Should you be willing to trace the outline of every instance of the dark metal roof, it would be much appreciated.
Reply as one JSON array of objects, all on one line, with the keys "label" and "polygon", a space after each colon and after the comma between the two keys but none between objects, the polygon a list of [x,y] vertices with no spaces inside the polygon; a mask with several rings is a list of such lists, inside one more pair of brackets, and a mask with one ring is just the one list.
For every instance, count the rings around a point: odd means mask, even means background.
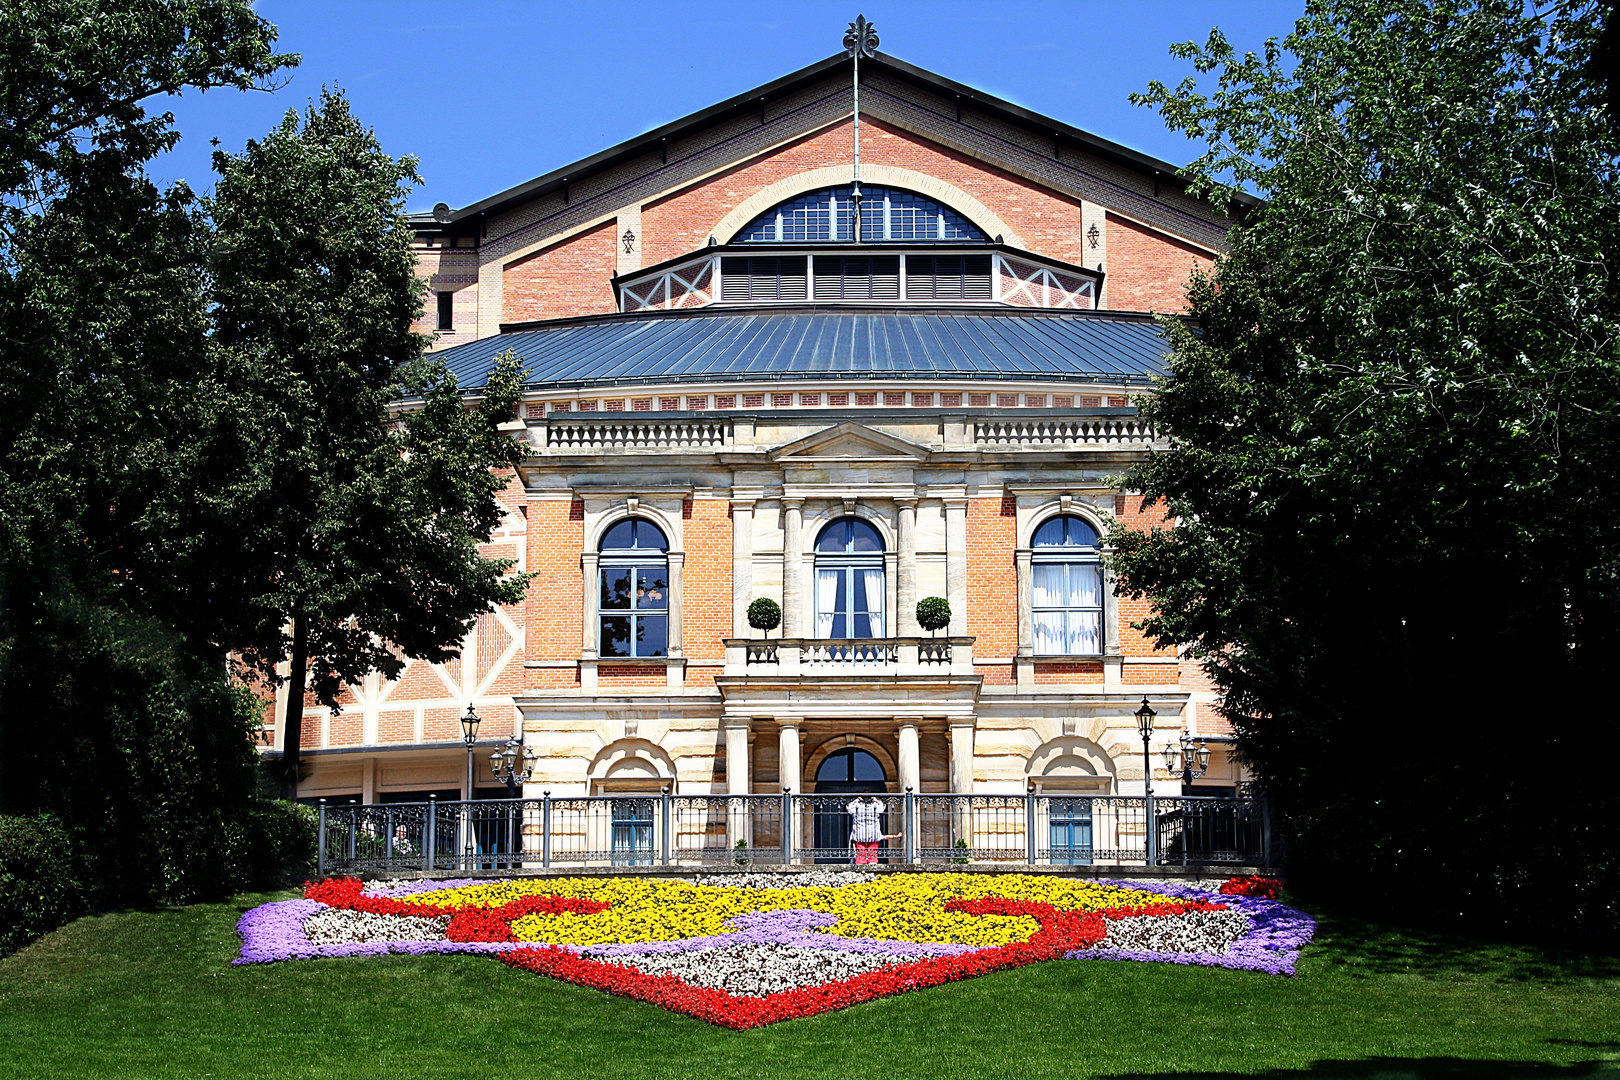
[{"label": "dark metal roof", "polygon": [[475,341],[437,353],[466,390],[483,386],[497,355],[511,348],[523,361],[532,388],[709,381],[911,378],[1098,381],[1141,384],[1165,372],[1165,343],[1151,318],[1100,314],[958,309],[842,308],[818,305],[603,316],[552,322]]}]

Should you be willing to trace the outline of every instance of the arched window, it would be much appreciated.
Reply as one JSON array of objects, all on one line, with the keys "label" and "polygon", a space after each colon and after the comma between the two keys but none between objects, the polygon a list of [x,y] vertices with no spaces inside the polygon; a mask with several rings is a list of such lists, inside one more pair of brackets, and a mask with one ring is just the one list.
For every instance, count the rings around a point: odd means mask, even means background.
[{"label": "arched window", "polygon": [[832,522],[821,531],[816,544],[816,636],[820,638],[877,638],[885,636],[884,612],[885,582],[882,538],[873,526],[859,518],[847,517]]},{"label": "arched window", "polygon": [[734,237],[737,243],[892,242],[989,242],[985,234],[958,212],[910,191],[885,187],[864,187],[861,208],[861,232],[858,238],[854,232],[852,187],[846,186],[810,192],[783,203],[759,216]]},{"label": "arched window", "polygon": [[1093,656],[1102,654],[1102,572],[1097,533],[1085,520],[1072,514],[1050,518],[1037,529],[1032,540],[1032,596],[1033,653],[1048,656]]},{"label": "arched window", "polygon": [[610,527],[600,543],[599,573],[600,581],[598,652],[601,657],[661,657],[667,654],[667,628],[669,597],[668,543],[663,533],[649,521],[629,518]]},{"label": "arched window", "polygon": [[847,747],[833,752],[823,759],[816,771],[816,793],[829,793],[880,792],[885,790],[886,778],[882,765],[870,752],[856,747]]}]

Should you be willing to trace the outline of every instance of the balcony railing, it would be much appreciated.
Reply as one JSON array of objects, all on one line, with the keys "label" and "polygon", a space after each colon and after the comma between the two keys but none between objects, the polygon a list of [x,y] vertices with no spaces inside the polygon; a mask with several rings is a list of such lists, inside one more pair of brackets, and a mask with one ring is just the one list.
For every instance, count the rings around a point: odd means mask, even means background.
[{"label": "balcony railing", "polygon": [[[361,805],[319,806],[318,873],[518,871],[597,866],[772,866],[851,862],[849,795],[680,795],[662,794]],[[901,839],[883,842],[881,862],[908,865],[989,864],[1015,866],[1271,866],[1272,853],[1269,811],[1263,798],[920,794],[877,795],[884,804],[882,830]]]},{"label": "balcony railing", "polygon": [[830,639],[802,638],[758,639],[725,639],[728,674],[767,675],[807,673],[826,674],[972,674],[972,637],[898,637],[874,639]]}]

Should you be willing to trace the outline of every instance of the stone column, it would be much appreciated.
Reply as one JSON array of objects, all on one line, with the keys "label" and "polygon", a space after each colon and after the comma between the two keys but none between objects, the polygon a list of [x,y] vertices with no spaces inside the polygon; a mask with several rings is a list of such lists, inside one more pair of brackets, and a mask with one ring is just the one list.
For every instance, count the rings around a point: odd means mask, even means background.
[{"label": "stone column", "polygon": [[802,499],[784,499],[783,601],[784,615],[783,633],[791,638],[804,636],[803,586],[802,581],[803,545]]},{"label": "stone column", "polygon": [[754,499],[734,498],[732,502],[733,546],[733,637],[751,637],[752,630],[747,621],[746,610],[752,599],[752,576]]},{"label": "stone column", "polygon": [[951,720],[949,726],[950,758],[950,788],[952,793],[970,795],[973,791],[973,766],[975,722],[972,718]]},{"label": "stone column", "polygon": [[746,795],[751,793],[752,780],[749,747],[750,721],[746,718],[731,718],[724,722],[726,753],[727,795]]},{"label": "stone column", "polygon": [[1018,635],[1015,659],[1015,683],[1021,687],[1034,686],[1032,595],[1032,550],[1019,548],[1015,553],[1017,601],[1017,631]]},{"label": "stone column", "polygon": [[967,500],[965,496],[948,496],[943,499],[945,511],[947,566],[947,598],[952,612],[948,633],[953,636],[966,635],[967,591],[967,551],[966,522]]},{"label": "stone column", "polygon": [[898,781],[899,789],[902,793],[908,790],[915,792],[920,789],[920,758],[918,722],[912,719],[903,719],[899,722],[898,741]]},{"label": "stone column", "polygon": [[913,498],[897,499],[898,509],[898,543],[899,547],[897,603],[898,609],[895,625],[897,636],[914,637],[919,635],[920,628],[916,620],[917,589],[916,584],[916,522],[917,500]]},{"label": "stone column", "polygon": [[781,786],[788,789],[795,795],[802,791],[800,732],[800,719],[795,717],[779,717],[779,774]]}]

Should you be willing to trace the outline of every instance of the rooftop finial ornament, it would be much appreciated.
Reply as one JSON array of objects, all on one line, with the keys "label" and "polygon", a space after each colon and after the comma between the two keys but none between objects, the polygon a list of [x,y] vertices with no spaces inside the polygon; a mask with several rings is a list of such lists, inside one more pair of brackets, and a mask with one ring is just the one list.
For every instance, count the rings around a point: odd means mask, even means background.
[{"label": "rooftop finial ornament", "polygon": [[856,20],[850,24],[843,42],[847,54],[857,59],[861,56],[873,58],[879,42],[874,26],[866,20],[863,15],[858,15]]},{"label": "rooftop finial ornament", "polygon": [[859,61],[862,56],[873,58],[879,42],[874,26],[866,20],[863,15],[858,15],[856,20],[850,24],[843,43],[847,54],[853,59],[854,68],[853,85],[853,183],[851,195],[852,209],[852,222],[851,239],[858,243],[861,239],[861,204],[864,198],[861,191],[860,148],[859,74]]}]

